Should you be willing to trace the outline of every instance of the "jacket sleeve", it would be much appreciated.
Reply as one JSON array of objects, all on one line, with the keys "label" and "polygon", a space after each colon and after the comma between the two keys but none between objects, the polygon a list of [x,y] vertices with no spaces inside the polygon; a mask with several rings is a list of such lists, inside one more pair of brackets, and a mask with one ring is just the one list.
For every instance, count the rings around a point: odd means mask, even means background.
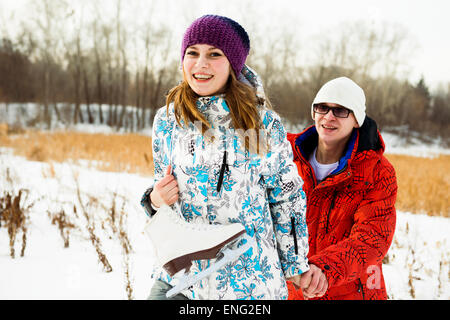
[{"label": "jacket sleeve", "polygon": [[265,177],[268,188],[268,197],[270,209],[273,221],[278,251],[282,267],[286,277],[291,277],[306,272],[309,268],[307,256],[309,247],[308,244],[308,233],[306,223],[306,196],[302,189],[303,181],[299,175],[296,166],[293,161],[293,153],[290,145],[286,137],[286,132],[278,116],[274,112],[267,115],[274,117],[268,128],[269,136],[269,151],[267,155],[269,170],[269,175]]},{"label": "jacket sleeve", "polygon": [[361,203],[357,209],[354,216],[354,222],[349,237],[327,248],[316,255],[310,257],[310,263],[319,267],[325,272],[328,281],[329,287],[342,285],[355,280],[370,272],[370,267],[375,266],[381,263],[391,244],[394,235],[396,218],[395,204],[397,191],[397,185],[394,168],[388,163],[386,159],[382,159],[375,168],[374,173],[373,188],[369,190]]},{"label": "jacket sleeve", "polygon": [[164,174],[169,163],[168,149],[167,145],[171,143],[173,125],[169,120],[166,114],[166,107],[162,107],[157,112],[154,118],[152,130],[152,152],[154,167],[154,178],[153,182],[147,190],[146,190],[141,198],[141,204],[146,214],[150,217],[156,212],[151,206],[149,197],[154,185],[165,176]]}]

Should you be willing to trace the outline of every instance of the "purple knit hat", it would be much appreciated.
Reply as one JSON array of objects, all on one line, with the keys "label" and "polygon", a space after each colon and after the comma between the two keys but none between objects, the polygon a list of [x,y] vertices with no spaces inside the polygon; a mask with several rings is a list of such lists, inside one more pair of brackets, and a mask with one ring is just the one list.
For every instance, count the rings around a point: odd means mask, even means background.
[{"label": "purple knit hat", "polygon": [[183,63],[186,48],[192,45],[199,44],[208,44],[213,46],[222,50],[228,59],[235,74],[238,78],[250,50],[250,41],[248,35],[242,26],[236,22],[226,17],[215,15],[204,15],[193,22],[186,31],[183,38],[181,50],[181,60]]}]

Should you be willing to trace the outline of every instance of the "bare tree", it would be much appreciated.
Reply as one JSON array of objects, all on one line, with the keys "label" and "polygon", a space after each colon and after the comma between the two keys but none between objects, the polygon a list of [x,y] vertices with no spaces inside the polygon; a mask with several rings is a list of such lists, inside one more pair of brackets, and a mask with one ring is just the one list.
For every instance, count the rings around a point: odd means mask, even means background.
[{"label": "bare tree", "polygon": [[95,19],[92,24],[93,36],[93,47],[95,59],[95,71],[96,77],[95,81],[96,85],[96,99],[98,103],[98,107],[99,121],[100,123],[104,123],[102,107],[103,97],[103,88],[102,90],[103,82],[103,69],[101,61],[99,43],[100,39],[99,36],[98,25],[98,21],[99,20]]},{"label": "bare tree", "polygon": [[[55,62],[58,63],[58,38],[54,32],[60,29],[61,18],[71,15],[73,12],[68,11],[68,4],[64,1],[55,2],[48,0],[41,1],[33,1],[32,5],[35,11],[43,15],[35,14],[32,22],[33,26],[28,29],[40,32],[43,40],[44,41],[35,43],[42,43],[42,45],[38,47],[38,53],[42,59],[44,65],[42,77],[42,84],[43,88],[42,97],[42,101],[44,108],[44,113],[43,115],[44,121],[47,125],[47,129],[51,127],[51,115],[49,106],[51,97],[55,95],[51,91],[55,89],[51,87],[52,77],[51,67]],[[56,103],[54,107],[56,110]]]},{"label": "bare tree", "polygon": [[121,67],[120,76],[119,103],[122,107],[120,115],[117,124],[117,128],[122,127],[127,105],[128,77],[129,77],[128,68],[128,60],[126,47],[127,43],[127,39],[126,30],[123,29],[120,15],[122,2],[121,0],[117,0],[117,5],[116,28],[117,44],[117,48],[119,59],[119,64]]}]

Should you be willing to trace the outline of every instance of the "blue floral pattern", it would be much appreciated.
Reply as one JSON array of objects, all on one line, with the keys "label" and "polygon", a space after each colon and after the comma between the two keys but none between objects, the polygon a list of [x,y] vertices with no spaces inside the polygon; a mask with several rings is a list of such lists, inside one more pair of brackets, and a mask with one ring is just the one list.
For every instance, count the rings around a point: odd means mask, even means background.
[{"label": "blue floral pattern", "polygon": [[[170,163],[179,186],[179,202],[182,213],[187,221],[219,224],[240,223],[244,225],[248,234],[256,239],[255,245],[233,262],[181,293],[192,299],[287,299],[287,291],[285,278],[307,271],[308,236],[305,217],[306,207],[306,199],[302,189],[303,182],[297,172],[291,148],[286,138],[286,132],[277,114],[261,105],[260,112],[263,128],[268,135],[269,152],[262,155],[252,154],[248,151],[243,151],[243,146],[232,128],[227,103],[222,95],[210,97],[200,97],[197,102],[197,107],[214,129],[216,139],[207,142],[195,125],[188,124],[180,127],[175,120],[173,106],[169,106],[168,115],[165,106],[158,110],[154,120],[153,135],[153,155],[155,166],[155,183],[164,176],[167,167]],[[174,285],[178,282],[176,277],[172,278],[161,268],[156,268],[153,276]],[[194,262],[190,270],[194,274],[208,267],[215,259]],[[260,83],[259,77],[247,66],[244,73],[251,85]],[[228,170],[224,172],[222,185],[217,192],[219,176],[226,150]],[[294,235],[297,239],[297,251],[294,247]],[[263,94],[262,87],[257,92]],[[294,219],[295,225],[290,224]]]}]

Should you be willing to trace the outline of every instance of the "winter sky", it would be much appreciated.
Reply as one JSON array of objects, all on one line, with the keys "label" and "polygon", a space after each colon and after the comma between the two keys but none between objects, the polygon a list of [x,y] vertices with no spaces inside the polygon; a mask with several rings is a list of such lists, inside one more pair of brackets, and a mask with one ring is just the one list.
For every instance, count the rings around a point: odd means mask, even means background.
[{"label": "winter sky", "polygon": [[[210,0],[154,0],[158,3],[163,3],[167,10],[163,18],[172,21],[177,21],[177,15],[182,15],[194,18],[207,13],[225,15],[237,20],[244,15],[254,15],[258,23],[277,25],[283,23],[282,16],[286,17],[292,27],[298,29],[300,34],[310,36],[323,30],[337,25],[341,22],[364,20],[380,26],[386,23],[397,24],[403,26],[417,45],[415,48],[411,47],[411,54],[409,58],[411,68],[410,80],[414,82],[418,81],[422,75],[431,88],[436,89],[440,84],[445,85],[450,81],[450,20],[448,16],[450,9],[450,1],[446,0],[341,0],[241,0],[237,1],[231,0],[224,1]],[[0,28],[7,28],[8,18],[12,11],[26,11],[29,0],[0,0]],[[95,0],[101,3],[102,9],[114,11],[115,1]],[[257,3],[251,8],[256,8],[258,12],[245,12],[247,3]],[[76,6],[91,0],[68,0]],[[126,10],[130,2],[123,1],[122,7]],[[139,5],[151,3],[141,0]]]}]

